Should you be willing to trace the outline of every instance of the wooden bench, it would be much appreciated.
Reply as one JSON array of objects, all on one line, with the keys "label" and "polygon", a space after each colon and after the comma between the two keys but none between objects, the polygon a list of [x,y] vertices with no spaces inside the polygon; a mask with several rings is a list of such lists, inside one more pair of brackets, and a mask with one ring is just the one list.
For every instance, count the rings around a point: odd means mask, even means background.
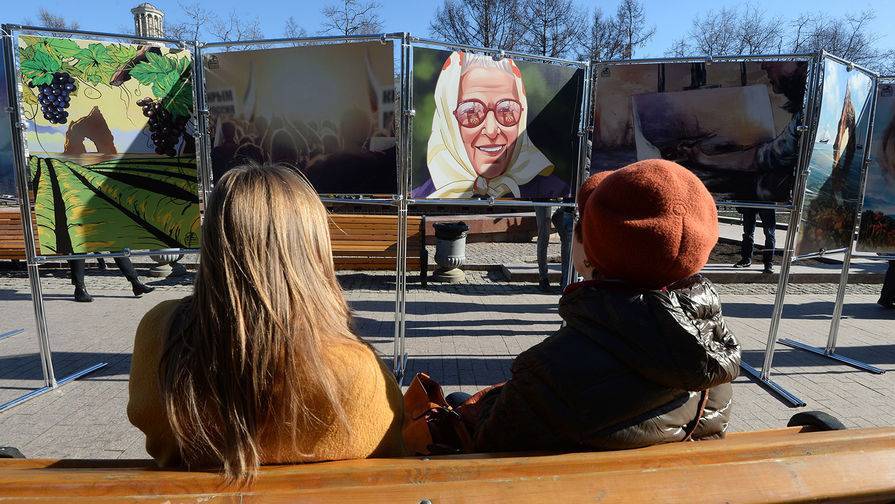
[{"label": "wooden bench", "polygon": [[[395,269],[397,254],[397,215],[364,215],[332,214],[330,222],[330,229],[335,265],[337,269],[369,270],[378,269]],[[18,207],[0,207],[0,260],[25,260],[24,240],[21,214]],[[409,216],[408,223],[407,267],[420,271],[421,280],[425,285],[426,279],[428,256],[424,243],[425,237],[425,217]],[[32,217],[35,229],[35,239],[37,242],[36,218]]]},{"label": "wooden bench", "polygon": [[470,455],[450,457],[375,459],[264,467],[254,484],[244,489],[225,485],[217,474],[154,469],[151,461],[0,460],[0,503],[6,498],[42,502],[114,502],[139,499],[144,502],[383,502],[393,503],[488,502],[793,502],[828,500],[839,502],[891,502],[895,497],[895,428],[882,428],[800,433],[800,428],[730,434],[726,440],[667,444],[625,451],[547,455]]},{"label": "wooden bench", "polygon": [[[8,206],[10,207],[0,207],[0,260],[26,260],[23,228],[21,214],[19,207]],[[37,233],[36,218],[32,212],[32,223],[34,227],[35,245],[39,248]]]},{"label": "wooden bench", "polygon": [[[394,215],[340,214],[330,214],[330,230],[333,254],[336,269],[345,270],[386,270],[396,268],[397,246],[398,217]],[[425,217],[417,216],[407,216],[407,269],[419,270],[422,284],[426,285],[428,265],[428,255],[425,245]]]}]

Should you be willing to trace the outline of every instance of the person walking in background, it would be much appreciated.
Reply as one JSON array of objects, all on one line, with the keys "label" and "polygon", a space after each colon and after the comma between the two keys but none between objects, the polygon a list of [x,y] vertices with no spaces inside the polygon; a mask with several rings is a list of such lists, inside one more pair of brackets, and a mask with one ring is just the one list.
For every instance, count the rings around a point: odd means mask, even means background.
[{"label": "person walking in background", "polygon": [[763,272],[768,274],[773,273],[773,260],[776,243],[776,216],[775,209],[736,208],[738,212],[742,214],[743,234],[741,245],[741,260],[734,264],[734,268],[749,268],[752,264],[752,256],[754,252],[754,235],[756,224],[756,217],[760,217],[764,234],[764,248],[762,254],[764,267]]},{"label": "person walking in background", "polygon": [[229,169],[215,186],[206,208],[201,237],[201,255],[192,297],[162,302],[144,316],[136,331],[129,383],[128,419],[146,435],[146,450],[162,466],[220,469],[230,481],[248,482],[261,464],[281,464],[403,455],[401,391],[392,375],[369,345],[352,332],[352,316],[334,271],[327,211],[305,177],[286,167],[251,165]]},{"label": "person walking in background", "polygon": [[[69,260],[70,273],[72,283],[75,287],[74,296],[76,302],[92,302],[93,298],[86,289],[85,278],[86,263],[84,259],[78,259],[74,260]],[[153,292],[154,288],[146,285],[141,282],[131,261],[125,257],[115,257],[114,260],[118,268],[131,284],[133,293],[135,297],[139,297],[145,294]],[[101,270],[105,269],[105,262],[100,258]]]},{"label": "person walking in background", "polygon": [[878,304],[886,308],[892,309],[895,308],[895,260],[891,260],[889,264],[882,288],[880,297],[878,301]]}]

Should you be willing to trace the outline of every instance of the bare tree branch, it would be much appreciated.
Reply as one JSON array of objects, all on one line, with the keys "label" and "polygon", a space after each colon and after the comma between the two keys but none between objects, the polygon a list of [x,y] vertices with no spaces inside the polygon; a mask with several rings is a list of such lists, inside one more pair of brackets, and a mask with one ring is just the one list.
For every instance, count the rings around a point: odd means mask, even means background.
[{"label": "bare tree branch", "polygon": [[325,18],[320,33],[330,35],[344,35],[373,34],[382,31],[382,23],[377,12],[381,5],[373,0],[366,1],[360,0],[342,0],[341,2],[327,5],[322,9],[322,13]]},{"label": "bare tree branch", "polygon": [[198,0],[188,3],[179,1],[178,5],[181,11],[180,16],[183,20],[177,21],[167,22],[165,28],[166,36],[181,40],[200,40],[203,28],[208,28],[210,24],[216,17],[212,11],[204,9],[201,5]]},{"label": "bare tree branch", "polygon": [[525,28],[519,21],[521,7],[519,0],[444,0],[443,4],[437,9],[430,25],[431,34],[448,42],[508,50],[518,49],[525,34]]},{"label": "bare tree branch", "polygon": [[622,58],[623,49],[622,36],[614,19],[606,18],[600,8],[595,8],[585,29],[580,32],[579,41],[579,58],[586,58],[592,61],[605,61]]},{"label": "bare tree branch", "polygon": [[614,22],[617,30],[619,31],[623,45],[623,58],[632,58],[636,49],[642,47],[655,35],[656,27],[647,25],[645,10],[643,5],[642,0],[621,0],[617,9]]},{"label": "bare tree branch", "polygon": [[290,16],[285,23],[284,30],[283,34],[285,38],[302,38],[307,36],[306,30],[302,27],[295,21],[294,17]]},{"label": "bare tree branch", "polygon": [[575,47],[580,33],[585,30],[585,22],[584,15],[574,4],[572,0],[523,0],[519,20],[524,30],[524,34],[521,40],[520,47],[525,52],[552,57],[564,57],[571,53]]}]

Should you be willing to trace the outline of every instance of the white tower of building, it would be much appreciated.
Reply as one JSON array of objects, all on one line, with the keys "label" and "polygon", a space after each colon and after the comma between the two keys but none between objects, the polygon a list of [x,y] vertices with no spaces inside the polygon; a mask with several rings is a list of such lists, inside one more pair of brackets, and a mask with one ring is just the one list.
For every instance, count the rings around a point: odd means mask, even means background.
[{"label": "white tower of building", "polygon": [[134,16],[135,28],[135,35],[142,37],[151,37],[160,38],[164,37],[164,28],[163,23],[164,17],[164,13],[150,3],[144,2],[130,10]]}]

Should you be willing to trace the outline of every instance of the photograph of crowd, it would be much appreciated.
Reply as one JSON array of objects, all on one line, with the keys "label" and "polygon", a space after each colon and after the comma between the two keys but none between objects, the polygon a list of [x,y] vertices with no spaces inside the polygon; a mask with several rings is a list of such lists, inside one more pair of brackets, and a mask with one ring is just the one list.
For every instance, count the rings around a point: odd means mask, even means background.
[{"label": "photograph of crowd", "polygon": [[362,194],[381,195],[396,194],[398,177],[396,158],[394,64],[392,43],[351,43],[221,52],[205,56],[206,93],[210,116],[212,172],[215,182],[231,167],[251,161],[286,165],[304,173],[320,194]]},{"label": "photograph of crowd", "polygon": [[414,66],[413,99],[416,112],[413,131],[411,192],[413,198],[470,198],[479,197],[537,199],[554,199],[570,196],[578,166],[578,128],[583,87],[583,70],[577,67],[518,61],[508,58],[496,59],[489,55],[415,47],[413,55]]},{"label": "photograph of crowd", "polygon": [[700,178],[718,201],[791,202],[798,157],[799,133],[807,85],[808,61],[745,62],[628,64],[606,65],[595,69],[594,127],[591,172],[613,170],[641,159],[658,158],[672,160],[690,169]]},{"label": "photograph of crowd", "polygon": [[816,135],[811,151],[801,221],[796,242],[796,254],[800,255],[849,247],[852,241],[860,200],[860,190],[868,131],[870,126],[873,80],[868,74],[831,59],[825,59],[824,65],[821,103]]}]

